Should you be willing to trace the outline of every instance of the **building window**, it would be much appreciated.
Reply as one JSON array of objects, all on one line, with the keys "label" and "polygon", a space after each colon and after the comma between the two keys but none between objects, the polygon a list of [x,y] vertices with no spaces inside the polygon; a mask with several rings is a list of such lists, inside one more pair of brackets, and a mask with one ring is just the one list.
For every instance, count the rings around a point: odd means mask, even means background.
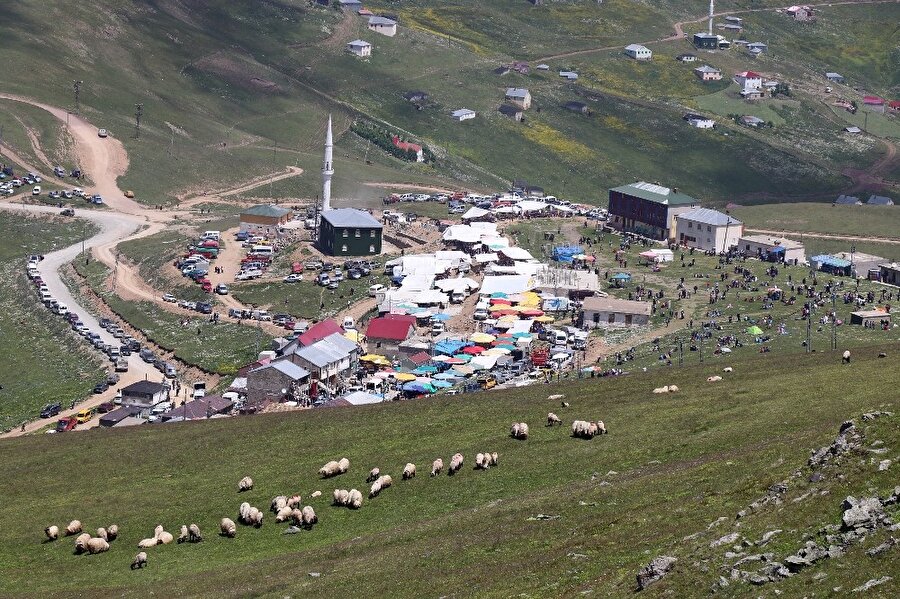
[{"label": "building window", "polygon": [[346,238],[349,236],[349,231],[348,229],[344,229],[343,232],[343,237]]},{"label": "building window", "polygon": [[342,252],[346,253],[348,250],[348,246],[346,245],[342,245]]},{"label": "building window", "polygon": [[374,245],[370,245],[369,248],[369,252],[373,254],[374,254],[376,250]]},{"label": "building window", "polygon": [[371,230],[370,231],[370,238],[374,238],[373,239],[376,237],[374,228]]},{"label": "building window", "polygon": [[707,232],[711,232],[711,226],[709,225],[707,225]]},{"label": "building window", "polygon": [[693,228],[693,224],[690,220],[688,223],[688,228],[691,229]]},{"label": "building window", "polygon": [[361,236],[360,230],[359,229],[355,229],[355,236],[356,238],[360,238]]}]

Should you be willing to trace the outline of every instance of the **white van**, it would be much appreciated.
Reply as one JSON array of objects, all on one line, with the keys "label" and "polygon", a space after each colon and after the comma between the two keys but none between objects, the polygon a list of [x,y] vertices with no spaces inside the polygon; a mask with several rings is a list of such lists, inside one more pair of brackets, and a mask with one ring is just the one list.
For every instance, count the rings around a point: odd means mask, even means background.
[{"label": "white van", "polygon": [[68,311],[68,307],[66,304],[62,303],[57,303],[54,307],[54,312],[55,312],[60,315],[65,315]]},{"label": "white van", "polygon": [[378,293],[382,292],[387,288],[382,284],[376,284],[371,286],[370,285],[368,292],[370,297],[376,297]]},{"label": "white van", "polygon": [[345,316],[343,320],[342,327],[345,331],[351,330],[355,330],[355,319],[351,316]]},{"label": "white van", "polygon": [[220,231],[206,231],[201,235],[201,239],[206,240],[210,240],[220,241]]},{"label": "white van", "polygon": [[41,291],[40,298],[41,296],[41,301],[44,303],[49,303],[53,298],[49,291]]},{"label": "white van", "polygon": [[253,245],[250,252],[251,254],[270,257],[274,255],[274,250],[272,246],[268,245]]},{"label": "white van", "polygon": [[466,297],[465,293],[459,291],[455,291],[451,294],[450,301],[453,303],[463,303]]},{"label": "white van", "polygon": [[551,332],[551,340],[553,345],[566,345],[568,341],[568,337],[567,333],[561,330],[555,330]]}]

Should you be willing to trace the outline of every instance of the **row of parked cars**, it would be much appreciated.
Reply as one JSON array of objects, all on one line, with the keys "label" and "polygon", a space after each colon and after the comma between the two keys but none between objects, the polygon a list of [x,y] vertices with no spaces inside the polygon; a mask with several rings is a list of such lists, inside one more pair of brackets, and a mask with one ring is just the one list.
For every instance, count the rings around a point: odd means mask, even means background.
[{"label": "row of parked cars", "polygon": [[180,307],[189,310],[196,311],[202,314],[211,314],[213,310],[211,302],[197,302],[185,300],[180,300],[172,294],[168,293],[162,296],[163,301],[176,304]]},{"label": "row of parked cars", "polygon": [[327,263],[320,261],[313,261],[309,262],[305,265],[308,269],[320,271],[317,275],[315,280],[318,285],[332,289],[337,289],[342,281],[347,280],[358,280],[371,274],[373,268],[378,268],[380,264],[378,262],[361,259],[351,259],[344,262],[342,268],[335,264]]}]

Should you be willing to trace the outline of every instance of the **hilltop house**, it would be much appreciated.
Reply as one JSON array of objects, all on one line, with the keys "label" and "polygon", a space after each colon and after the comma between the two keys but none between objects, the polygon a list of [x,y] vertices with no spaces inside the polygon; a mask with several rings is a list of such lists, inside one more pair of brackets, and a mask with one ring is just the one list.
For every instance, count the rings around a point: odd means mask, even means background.
[{"label": "hilltop house", "polygon": [[372,49],[372,45],[366,41],[357,39],[348,43],[347,46],[347,51],[359,57],[367,57],[371,56]]},{"label": "hilltop house", "polygon": [[399,346],[415,333],[416,321],[415,317],[410,315],[388,314],[384,316],[372,319],[369,323],[366,332],[367,341],[370,352],[394,358],[400,354]]},{"label": "hilltop house", "polygon": [[806,261],[804,244],[790,239],[773,237],[766,235],[741,236],[738,242],[738,249],[751,257],[757,257],[761,259],[776,262],[783,262],[796,265]]},{"label": "hilltop house", "polygon": [[875,195],[871,195],[868,199],[866,203],[868,205],[891,206],[895,205],[892,199],[888,197]]},{"label": "hilltop house", "polygon": [[624,51],[626,55],[636,60],[645,61],[652,59],[652,51],[648,48],[639,44],[631,44],[625,47]]},{"label": "hilltop house", "polygon": [[670,188],[641,181],[609,189],[609,225],[620,231],[637,233],[652,239],[667,241],[674,238],[675,216],[700,206],[700,201],[683,193],[679,193],[677,188]]},{"label": "hilltop house", "polygon": [[751,100],[762,98],[764,93],[763,88],[763,79],[761,75],[752,71],[738,72],[734,77],[734,80],[741,88],[740,94],[744,99]]},{"label": "hilltop house", "polygon": [[461,122],[467,120],[474,119],[476,115],[476,112],[469,109],[459,109],[451,112],[451,116],[453,119]]},{"label": "hilltop house", "polygon": [[574,81],[578,79],[578,74],[573,71],[559,71],[559,76],[566,79],[570,81]]},{"label": "hilltop house", "polygon": [[380,16],[373,16],[369,18],[368,25],[368,29],[388,37],[394,37],[397,33],[397,24],[394,20]]},{"label": "hilltop house", "polygon": [[392,138],[392,143],[394,147],[406,152],[415,152],[417,162],[424,162],[424,155],[422,145],[400,140],[399,136],[395,135]]},{"label": "hilltop house", "polygon": [[892,263],[884,263],[879,265],[880,275],[880,281],[887,284],[895,286],[900,286],[900,264],[894,262]]},{"label": "hilltop house", "polygon": [[588,106],[584,103],[576,101],[570,101],[563,104],[564,109],[569,111],[574,112],[585,114],[590,114],[590,110]]},{"label": "hilltop house", "polygon": [[703,81],[718,81],[722,79],[722,75],[720,70],[709,65],[703,65],[694,69],[694,73]]},{"label": "hilltop house", "polygon": [[715,120],[710,118],[704,117],[697,115],[691,115],[691,117],[685,119],[690,125],[696,128],[703,129],[711,129],[715,127]]},{"label": "hilltop house", "polygon": [[362,8],[362,4],[361,0],[338,0],[341,9],[353,11],[357,11]]},{"label": "hilltop house", "polygon": [[505,100],[510,103],[519,107],[524,110],[526,110],[531,107],[532,98],[530,93],[527,89],[521,88],[507,88],[505,94]]},{"label": "hilltop house", "polygon": [[277,402],[289,395],[297,395],[305,391],[305,387],[309,380],[311,372],[287,359],[281,359],[252,369],[247,374],[247,402],[252,405],[258,405],[268,400]]},{"label": "hilltop house", "polygon": [[885,100],[877,96],[865,96],[863,99],[863,103],[865,107],[874,112],[885,113]]},{"label": "hilltop house", "polygon": [[767,44],[760,42],[751,42],[745,45],[747,50],[755,54],[758,53],[762,53],[767,52],[768,48]]},{"label": "hilltop house", "polygon": [[291,216],[291,212],[289,209],[272,205],[257,205],[246,209],[241,212],[239,218],[239,231],[268,236],[277,235],[279,228],[290,220]]},{"label": "hilltop house", "polygon": [[842,194],[837,197],[834,203],[838,205],[862,205],[862,201],[858,197]]},{"label": "hilltop house", "polygon": [[795,5],[785,9],[785,13],[792,17],[796,21],[805,22],[814,20],[813,12],[809,5]]},{"label": "hilltop house", "polygon": [[756,116],[750,115],[744,115],[739,118],[740,124],[750,127],[761,127],[765,126],[766,121]]},{"label": "hilltop house", "polygon": [[581,313],[581,325],[586,328],[593,328],[613,326],[636,326],[648,324],[652,310],[652,306],[650,302],[625,300],[612,297],[594,297],[584,298]]},{"label": "hilltop house", "polygon": [[324,254],[331,256],[365,256],[381,254],[383,225],[370,214],[362,210],[350,208],[325,210],[321,214],[317,245]]},{"label": "hilltop house", "polygon": [[712,209],[702,208],[697,208],[677,215],[675,221],[675,235],[677,244],[706,251],[723,252],[732,246],[736,246],[744,231],[744,226],[742,222],[726,214]]},{"label": "hilltop house", "polygon": [[825,72],[825,78],[832,82],[841,84],[845,83],[845,78],[838,73],[834,72]]},{"label": "hilltop house", "polygon": [[168,387],[160,383],[146,380],[142,380],[131,384],[121,389],[122,394],[121,401],[121,405],[125,407],[135,407],[143,410],[151,408],[164,401],[169,398]]},{"label": "hilltop house", "polygon": [[685,54],[681,54],[676,57],[676,61],[677,60],[684,63],[693,62],[697,62],[697,56],[693,54],[687,53]]},{"label": "hilltop house", "polygon": [[719,49],[719,36],[703,32],[694,34],[693,39],[693,43],[696,48],[701,49],[714,50]]},{"label": "hilltop house", "polygon": [[517,122],[521,122],[523,119],[523,112],[520,107],[507,104],[501,104],[498,109],[500,113],[510,118],[511,118]]},{"label": "hilltop house", "polygon": [[336,381],[341,375],[350,371],[355,368],[359,352],[359,346],[342,335],[335,333],[309,346],[296,348],[293,352],[287,354],[285,359],[307,371],[309,380],[328,382]]}]

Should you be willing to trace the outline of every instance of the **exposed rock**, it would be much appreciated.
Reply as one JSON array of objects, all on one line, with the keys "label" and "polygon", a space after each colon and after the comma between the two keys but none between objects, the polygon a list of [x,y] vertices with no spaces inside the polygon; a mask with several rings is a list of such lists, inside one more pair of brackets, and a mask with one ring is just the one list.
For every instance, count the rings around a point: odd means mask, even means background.
[{"label": "exposed rock", "polygon": [[777,534],[781,533],[783,531],[780,529],[776,529],[771,531],[764,533],[757,545],[761,546],[766,544]]},{"label": "exposed rock", "polygon": [[661,579],[673,568],[677,561],[676,558],[669,556],[660,556],[655,558],[636,575],[637,580],[638,590],[642,590]]},{"label": "exposed rock", "polygon": [[297,534],[301,532],[300,528],[296,526],[291,526],[284,530],[283,534]]},{"label": "exposed rock", "polygon": [[853,592],[861,592],[870,590],[872,588],[893,580],[891,576],[884,576],[878,579],[871,579],[862,585],[853,589]]},{"label": "exposed rock", "polygon": [[844,556],[844,551],[841,547],[837,545],[831,544],[827,552],[827,556],[832,559],[838,558]]},{"label": "exposed rock", "polygon": [[317,578],[321,576],[322,575],[318,572],[309,572],[308,574],[310,577]]},{"label": "exposed rock", "polygon": [[732,543],[736,541],[740,537],[739,533],[735,532],[734,533],[730,533],[718,539],[711,542],[709,546],[713,548]]},{"label": "exposed rock", "polygon": [[749,512],[746,510],[741,510],[736,514],[736,518],[739,519],[747,516]]},{"label": "exposed rock", "polygon": [[803,568],[811,565],[811,562],[804,558],[797,555],[792,555],[785,558],[784,562],[790,571],[795,573],[800,571]]},{"label": "exposed rock", "polygon": [[751,584],[759,586],[767,583],[771,581],[769,577],[756,573],[751,574],[748,580]]},{"label": "exposed rock", "polygon": [[727,521],[727,517],[723,516],[718,518],[707,526],[707,530],[709,530],[713,528],[726,521]]},{"label": "exposed rock", "polygon": [[781,495],[787,492],[788,488],[788,484],[781,482],[783,483],[777,483],[769,487],[768,491],[770,495]]},{"label": "exposed rock", "polygon": [[[828,463],[835,457],[842,455],[859,446],[858,436],[856,433],[855,423],[852,421],[847,421],[841,424],[838,435],[831,444],[811,452],[811,456],[808,461],[808,465],[812,467],[817,467],[822,466]],[[852,442],[847,438],[853,436]]]},{"label": "exposed rock", "polygon": [[814,472],[809,478],[809,482],[815,483],[820,482],[824,479],[824,475],[820,472]]},{"label": "exposed rock", "polygon": [[827,573],[823,572],[817,572],[812,578],[813,580],[818,581],[825,579],[827,577]]},{"label": "exposed rock", "polygon": [[889,417],[893,416],[893,413],[888,411],[873,411],[875,412],[863,413],[862,419],[866,421],[870,421],[880,417]]},{"label": "exposed rock", "polygon": [[889,550],[897,544],[897,540],[893,537],[890,537],[888,540],[873,548],[867,551],[867,555],[873,557],[885,552]]},{"label": "exposed rock", "polygon": [[754,562],[767,562],[774,558],[774,553],[766,553],[764,554],[755,554],[744,557],[738,561],[734,563],[733,567],[737,567],[743,564]]},{"label": "exposed rock", "polygon": [[888,497],[884,499],[883,504],[886,505],[890,505],[900,503],[900,486],[896,486],[893,491]]},{"label": "exposed rock", "polygon": [[724,588],[729,586],[729,580],[722,576],[720,576],[718,581],[718,585],[720,588]]},{"label": "exposed rock", "polygon": [[842,517],[842,521],[844,529],[874,528],[877,524],[880,518],[884,514],[881,502],[877,497],[857,499],[852,496],[848,496],[844,501],[842,507],[844,511]]},{"label": "exposed rock", "polygon": [[884,471],[888,470],[892,463],[893,462],[889,459],[885,459],[880,462],[878,467],[878,471]]}]

